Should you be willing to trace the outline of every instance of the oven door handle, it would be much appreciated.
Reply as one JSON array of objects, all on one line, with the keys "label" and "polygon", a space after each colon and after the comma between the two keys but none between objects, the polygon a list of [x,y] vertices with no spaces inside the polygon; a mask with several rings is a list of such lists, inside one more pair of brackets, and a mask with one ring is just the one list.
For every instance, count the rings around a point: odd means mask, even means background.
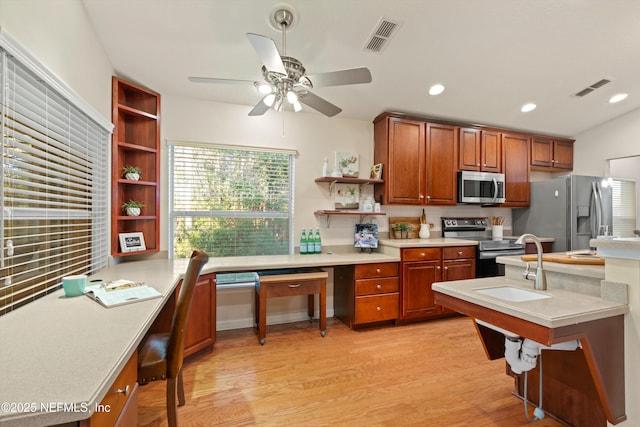
[{"label": "oven door handle", "polygon": [[482,260],[485,259],[494,259],[500,256],[505,256],[522,255],[526,254],[524,249],[515,249],[513,250],[486,251],[480,252],[478,254],[478,259]]}]

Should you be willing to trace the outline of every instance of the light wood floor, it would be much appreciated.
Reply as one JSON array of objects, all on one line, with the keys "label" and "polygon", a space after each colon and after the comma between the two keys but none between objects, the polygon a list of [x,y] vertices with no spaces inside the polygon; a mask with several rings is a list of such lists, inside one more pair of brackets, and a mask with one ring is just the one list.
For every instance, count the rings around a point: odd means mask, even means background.
[{"label": "light wood floor", "polygon": [[[305,322],[268,326],[265,346],[259,345],[254,329],[219,331],[213,352],[196,355],[187,360],[184,369],[186,405],[178,409],[179,426],[476,426],[526,426],[530,424],[524,415],[523,402],[512,395],[513,379],[505,374],[505,359],[488,362],[470,318],[458,317],[403,326],[352,331],[337,319],[328,319],[326,338],[320,336],[316,323]],[[165,382],[159,381],[139,388],[139,426],[166,426]],[[546,417],[533,425],[537,427],[563,425]]]}]

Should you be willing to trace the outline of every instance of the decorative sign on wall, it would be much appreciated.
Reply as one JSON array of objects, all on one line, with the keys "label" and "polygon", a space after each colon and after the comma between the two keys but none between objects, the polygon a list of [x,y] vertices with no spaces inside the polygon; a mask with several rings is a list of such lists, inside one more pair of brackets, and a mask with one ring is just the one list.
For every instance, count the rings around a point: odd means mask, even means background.
[{"label": "decorative sign on wall", "polygon": [[334,189],[334,193],[335,209],[359,209],[359,201],[360,197],[359,186],[358,184],[350,184],[336,183]]},{"label": "decorative sign on wall", "polygon": [[342,172],[342,177],[352,177],[356,178],[359,177],[359,157],[357,153],[347,152],[335,152],[335,167]]}]

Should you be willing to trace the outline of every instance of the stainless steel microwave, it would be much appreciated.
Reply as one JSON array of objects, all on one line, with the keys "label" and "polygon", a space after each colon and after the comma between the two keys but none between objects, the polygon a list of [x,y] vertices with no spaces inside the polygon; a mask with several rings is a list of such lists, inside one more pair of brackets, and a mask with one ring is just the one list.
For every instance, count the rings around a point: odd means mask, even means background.
[{"label": "stainless steel microwave", "polygon": [[466,171],[458,171],[458,203],[479,204],[497,204],[505,202],[505,178],[504,174],[497,173]]}]

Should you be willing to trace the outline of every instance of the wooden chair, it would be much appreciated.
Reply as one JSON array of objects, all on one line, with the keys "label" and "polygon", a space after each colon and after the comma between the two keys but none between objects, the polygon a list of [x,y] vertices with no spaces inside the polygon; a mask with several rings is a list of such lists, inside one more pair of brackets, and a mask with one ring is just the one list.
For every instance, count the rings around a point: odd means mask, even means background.
[{"label": "wooden chair", "polygon": [[138,364],[138,384],[143,385],[150,381],[161,380],[167,380],[166,399],[168,423],[170,427],[177,427],[176,393],[178,397],[178,406],[183,406],[185,403],[182,374],[185,329],[195,287],[200,275],[202,268],[208,261],[208,254],[195,249],[192,254],[184,277],[181,286],[172,320],[171,328],[168,333],[151,334],[143,340],[139,347]]}]

